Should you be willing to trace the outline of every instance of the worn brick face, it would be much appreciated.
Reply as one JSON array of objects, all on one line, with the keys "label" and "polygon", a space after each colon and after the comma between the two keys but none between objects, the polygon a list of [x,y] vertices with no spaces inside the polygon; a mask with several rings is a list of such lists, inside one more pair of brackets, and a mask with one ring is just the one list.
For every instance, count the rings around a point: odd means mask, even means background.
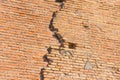
[{"label": "worn brick face", "polygon": [[[55,2],[55,0],[0,0],[0,80],[119,80],[120,78],[120,0],[66,0],[62,2]],[[51,19],[53,19],[52,23],[51,23],[54,29],[58,29],[58,31],[51,30],[49,26]],[[56,33],[63,37],[56,38],[53,36]],[[64,38],[65,42],[59,42]],[[64,45],[64,47],[60,47],[60,43]],[[56,15],[54,17],[52,16],[55,11]],[[70,43],[75,44],[70,46]]]}]

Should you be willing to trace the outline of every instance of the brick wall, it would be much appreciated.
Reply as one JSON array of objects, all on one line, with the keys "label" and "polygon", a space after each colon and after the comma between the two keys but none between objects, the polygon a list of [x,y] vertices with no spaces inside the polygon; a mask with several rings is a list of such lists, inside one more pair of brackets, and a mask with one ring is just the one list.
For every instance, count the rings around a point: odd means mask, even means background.
[{"label": "brick wall", "polygon": [[40,69],[47,64],[43,59],[44,54],[46,54],[47,53],[46,48],[46,46],[50,45],[57,44],[57,41],[52,38],[52,33],[50,32],[48,27],[52,14],[53,11],[58,9],[58,4],[57,4],[53,1],[34,0],[0,0],[0,80],[39,80],[40,73]]},{"label": "brick wall", "polygon": [[0,0],[0,45],[0,80],[119,80],[120,78],[120,21],[120,1],[118,0],[69,0],[61,2],[55,2],[55,0]]}]

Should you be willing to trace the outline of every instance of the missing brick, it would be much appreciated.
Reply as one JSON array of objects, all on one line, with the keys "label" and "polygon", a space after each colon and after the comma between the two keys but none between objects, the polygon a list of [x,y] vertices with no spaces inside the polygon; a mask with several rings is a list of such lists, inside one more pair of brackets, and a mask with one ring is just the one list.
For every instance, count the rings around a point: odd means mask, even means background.
[{"label": "missing brick", "polygon": [[55,0],[55,2],[57,2],[61,3],[67,1],[65,0]]},{"label": "missing brick", "polygon": [[76,44],[74,43],[70,43],[69,41],[68,45],[70,49],[76,49]]},{"label": "missing brick", "polygon": [[83,27],[87,29],[89,29],[89,26],[85,25]]}]

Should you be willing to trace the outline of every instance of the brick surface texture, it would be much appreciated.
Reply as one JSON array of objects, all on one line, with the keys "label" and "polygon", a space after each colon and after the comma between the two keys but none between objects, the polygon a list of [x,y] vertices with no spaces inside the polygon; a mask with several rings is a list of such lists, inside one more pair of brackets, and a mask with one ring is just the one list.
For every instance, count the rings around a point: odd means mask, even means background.
[{"label": "brick surface texture", "polygon": [[57,2],[58,0],[4,0],[0,0],[0,80],[120,80],[120,0],[61,0],[61,2]]}]

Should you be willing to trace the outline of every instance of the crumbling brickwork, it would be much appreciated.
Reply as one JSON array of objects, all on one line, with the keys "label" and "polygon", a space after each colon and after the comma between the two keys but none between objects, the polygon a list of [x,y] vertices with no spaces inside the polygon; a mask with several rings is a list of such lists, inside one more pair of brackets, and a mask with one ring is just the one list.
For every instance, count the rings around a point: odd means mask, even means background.
[{"label": "crumbling brickwork", "polygon": [[120,78],[120,0],[0,0],[0,45],[0,80],[119,80]]}]

